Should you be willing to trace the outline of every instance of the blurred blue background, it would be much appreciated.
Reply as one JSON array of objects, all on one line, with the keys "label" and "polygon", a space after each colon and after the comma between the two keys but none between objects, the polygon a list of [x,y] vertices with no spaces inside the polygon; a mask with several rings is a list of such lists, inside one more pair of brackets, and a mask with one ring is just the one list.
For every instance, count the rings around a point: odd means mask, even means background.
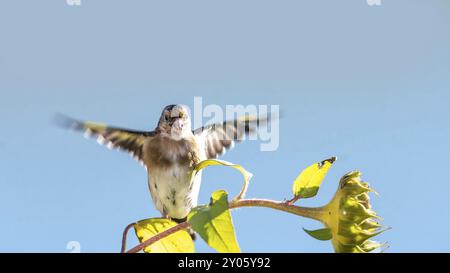
[{"label": "blurred blue background", "polygon": [[[69,241],[79,241],[82,252],[119,252],[123,228],[132,221],[160,215],[153,207],[147,188],[146,171],[125,154],[109,150],[75,133],[59,129],[51,123],[53,113],[60,112],[76,117],[138,129],[153,129],[164,105],[183,102],[192,108],[194,96],[202,96],[204,104],[279,104],[284,116],[280,123],[280,146],[276,152],[259,152],[259,142],[246,142],[225,155],[223,159],[241,164],[254,174],[247,197],[282,199],[291,197],[291,183],[302,169],[312,163],[334,155],[338,157],[316,199],[299,201],[304,206],[321,206],[331,198],[342,175],[353,169],[362,170],[363,176],[381,195],[373,198],[374,208],[393,229],[379,236],[377,240],[390,242],[389,252],[450,252],[450,242],[445,234],[450,228],[450,182],[448,177],[450,94],[450,3],[445,0],[382,0],[382,6],[369,6],[365,0],[344,1],[328,0],[165,1],[81,0],[81,6],[70,6],[64,1],[1,1],[0,13],[0,252],[68,252],[66,246]],[[268,209],[246,208],[232,212],[239,242],[244,252],[332,252],[331,243],[313,240],[301,230],[321,227],[320,223]],[[219,188],[225,188],[232,194],[238,193],[241,183],[240,173],[222,168],[210,168],[204,174],[200,202],[208,203],[210,193]],[[197,251],[212,251],[198,240]],[[137,244],[134,235],[130,233],[128,247]]]}]

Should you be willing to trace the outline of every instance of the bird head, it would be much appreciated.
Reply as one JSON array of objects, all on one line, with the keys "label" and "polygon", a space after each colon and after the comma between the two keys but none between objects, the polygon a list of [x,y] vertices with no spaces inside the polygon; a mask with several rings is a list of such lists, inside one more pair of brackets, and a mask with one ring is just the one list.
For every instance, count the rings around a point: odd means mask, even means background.
[{"label": "bird head", "polygon": [[167,134],[176,139],[180,139],[187,134],[191,132],[191,122],[188,110],[186,106],[182,105],[168,105],[163,109],[158,125],[158,130],[163,133]]}]

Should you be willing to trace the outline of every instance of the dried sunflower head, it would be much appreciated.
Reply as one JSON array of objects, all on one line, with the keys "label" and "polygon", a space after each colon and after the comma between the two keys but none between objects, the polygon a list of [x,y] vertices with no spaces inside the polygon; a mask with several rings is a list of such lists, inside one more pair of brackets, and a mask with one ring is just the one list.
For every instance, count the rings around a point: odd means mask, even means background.
[{"label": "dried sunflower head", "polygon": [[387,230],[379,224],[380,218],[371,207],[369,193],[374,191],[370,187],[368,183],[361,181],[361,173],[358,171],[352,171],[341,178],[338,189],[333,198],[323,209],[321,220],[330,231],[333,246],[336,252],[367,253],[386,245],[371,240],[369,239]]}]

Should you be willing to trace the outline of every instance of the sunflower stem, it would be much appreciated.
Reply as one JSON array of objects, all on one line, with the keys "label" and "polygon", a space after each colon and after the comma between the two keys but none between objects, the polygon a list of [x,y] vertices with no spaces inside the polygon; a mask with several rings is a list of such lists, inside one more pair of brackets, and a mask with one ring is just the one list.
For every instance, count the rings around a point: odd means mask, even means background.
[{"label": "sunflower stem", "polygon": [[309,218],[316,220],[321,221],[322,216],[324,211],[322,207],[316,207],[318,208],[296,206],[291,203],[287,202],[277,201],[266,199],[240,199],[242,200],[233,201],[229,203],[229,208],[232,209],[242,207],[263,207],[270,208],[281,211],[304,217]]},{"label": "sunflower stem", "polygon": [[129,231],[129,229],[130,229],[137,223],[133,222],[126,226],[126,228],[125,228],[122,236],[122,240],[121,253],[125,253],[126,249],[126,243],[127,235]]}]

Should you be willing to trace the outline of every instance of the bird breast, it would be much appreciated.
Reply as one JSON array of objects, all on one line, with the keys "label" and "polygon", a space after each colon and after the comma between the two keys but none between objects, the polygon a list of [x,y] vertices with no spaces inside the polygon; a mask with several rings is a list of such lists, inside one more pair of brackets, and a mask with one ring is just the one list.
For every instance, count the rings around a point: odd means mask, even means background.
[{"label": "bird breast", "polygon": [[201,174],[197,175],[194,181],[190,181],[190,175],[194,166],[200,162],[201,158],[201,154],[195,141],[185,140],[181,140],[177,141],[166,137],[156,137],[151,142],[144,144],[144,162],[148,169],[149,175],[149,187],[152,197],[157,209],[165,216],[177,219],[181,219],[187,216],[193,206],[197,206],[197,201],[201,178]]},{"label": "bird breast", "polygon": [[151,169],[152,167],[169,168],[175,165],[186,166],[191,168],[201,161],[202,154],[196,142],[194,137],[187,139],[175,140],[165,136],[158,136],[149,140],[148,142],[144,144],[144,162],[147,167]]}]

